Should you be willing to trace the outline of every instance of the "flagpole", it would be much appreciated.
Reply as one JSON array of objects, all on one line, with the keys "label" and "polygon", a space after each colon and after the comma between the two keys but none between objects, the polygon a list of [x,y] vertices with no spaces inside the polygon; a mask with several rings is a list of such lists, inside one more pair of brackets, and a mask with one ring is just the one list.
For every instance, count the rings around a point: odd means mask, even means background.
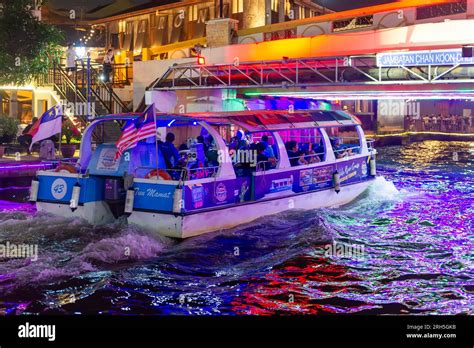
[{"label": "flagpole", "polygon": [[155,140],[156,162],[157,178],[159,177],[158,174],[159,167],[158,158],[158,139],[157,130],[156,115],[154,102],[151,107],[153,108],[153,112],[155,131]]},{"label": "flagpole", "polygon": [[61,115],[61,125],[60,129],[59,146],[58,145],[59,152],[59,166],[61,166],[62,154],[62,130],[63,120],[63,116],[62,107],[60,111]]}]

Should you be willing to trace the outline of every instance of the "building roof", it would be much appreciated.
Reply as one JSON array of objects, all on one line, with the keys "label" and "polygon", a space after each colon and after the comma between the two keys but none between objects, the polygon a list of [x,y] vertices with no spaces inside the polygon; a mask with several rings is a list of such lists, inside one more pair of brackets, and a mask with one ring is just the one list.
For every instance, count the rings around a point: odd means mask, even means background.
[{"label": "building roof", "polygon": [[[174,1],[163,1],[158,7],[155,2],[149,3],[148,6],[143,5],[141,9],[137,8],[126,10],[121,13],[117,13],[113,15],[99,19],[93,21],[92,24],[100,24],[109,22],[113,21],[122,20],[127,18],[149,14],[157,11],[161,11],[170,10],[176,8],[182,7],[186,5],[196,5],[200,4],[204,2],[213,2],[214,0],[176,0]],[[294,2],[296,2],[302,5],[305,5],[315,10],[319,10],[328,13],[334,12],[322,6],[310,0],[298,0]]]},{"label": "building roof", "polygon": [[76,0],[69,0],[65,1],[61,0],[49,0],[47,4],[43,8],[47,7],[49,12],[53,15],[64,18],[62,20],[69,20],[69,11],[74,10],[76,11],[76,19],[80,21],[87,22],[95,21],[100,19],[132,13],[145,11],[151,8],[155,8],[175,4],[179,7],[188,0],[159,0],[160,6],[157,6],[157,1],[143,0],[96,0],[92,1]]}]

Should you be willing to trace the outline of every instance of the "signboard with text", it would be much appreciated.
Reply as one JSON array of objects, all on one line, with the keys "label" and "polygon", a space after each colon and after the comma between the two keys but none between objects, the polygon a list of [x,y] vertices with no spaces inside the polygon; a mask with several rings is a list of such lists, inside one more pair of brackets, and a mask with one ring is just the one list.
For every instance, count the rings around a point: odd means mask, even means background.
[{"label": "signboard with text", "polygon": [[377,54],[377,66],[382,67],[414,66],[441,65],[446,65],[450,66],[459,64],[464,65],[469,65],[474,64],[474,57],[462,57],[462,49],[451,49],[447,50],[423,51],[394,52],[382,53]]}]

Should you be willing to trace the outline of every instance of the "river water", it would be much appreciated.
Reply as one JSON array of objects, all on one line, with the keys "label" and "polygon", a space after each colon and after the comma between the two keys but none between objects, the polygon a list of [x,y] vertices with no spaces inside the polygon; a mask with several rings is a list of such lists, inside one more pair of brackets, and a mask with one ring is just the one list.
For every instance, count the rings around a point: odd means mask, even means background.
[{"label": "river water", "polygon": [[[15,187],[0,190],[0,243],[38,245],[38,259],[0,259],[0,314],[192,314],[196,315],[357,313],[376,314],[473,314],[474,303],[473,234],[474,202],[474,143],[425,141],[408,145],[380,148],[378,158],[379,176],[369,190],[358,199],[345,207],[304,212],[291,211],[230,230],[189,239],[182,242],[150,235],[121,221],[109,226],[93,227],[81,221],[48,216],[36,213],[34,206],[24,202],[25,188]],[[345,252],[338,252],[343,245]]]}]

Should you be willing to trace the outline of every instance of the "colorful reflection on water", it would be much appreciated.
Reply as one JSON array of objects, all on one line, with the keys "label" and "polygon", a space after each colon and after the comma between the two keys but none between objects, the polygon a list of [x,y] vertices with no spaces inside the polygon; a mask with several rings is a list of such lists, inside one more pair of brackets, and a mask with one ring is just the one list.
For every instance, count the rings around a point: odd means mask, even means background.
[{"label": "colorful reflection on water", "polygon": [[[121,221],[106,227],[93,227],[76,220],[68,220],[36,214],[33,207],[27,203],[0,202],[0,242],[39,244],[39,259],[35,262],[20,259],[0,261],[0,312],[7,314],[33,313],[188,314],[244,314],[395,313],[446,314],[471,313],[474,306],[473,234],[474,200],[474,143],[428,141],[400,147],[379,148],[379,177],[369,191],[356,201],[344,207],[307,212],[293,211],[271,217],[231,230],[202,236],[181,242],[165,238],[153,237]],[[361,246],[364,252],[360,255],[328,253],[328,245]]]}]

